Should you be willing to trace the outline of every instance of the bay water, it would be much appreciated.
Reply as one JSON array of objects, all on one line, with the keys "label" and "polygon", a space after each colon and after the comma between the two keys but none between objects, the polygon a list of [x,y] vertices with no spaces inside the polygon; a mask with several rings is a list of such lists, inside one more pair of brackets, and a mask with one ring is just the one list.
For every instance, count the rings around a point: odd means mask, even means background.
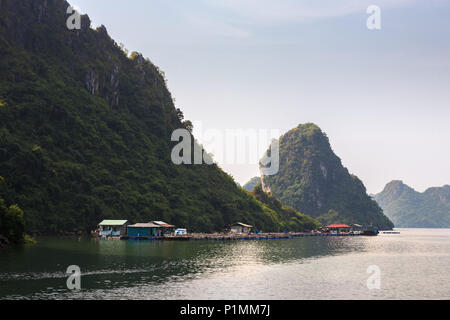
[{"label": "bay water", "polygon": [[[37,238],[37,244],[0,251],[0,299],[212,299],[229,300],[250,299],[450,299],[450,229],[395,229],[401,234],[381,234],[375,237],[304,237],[285,240],[221,241],[130,241],[51,237]],[[68,290],[66,269],[73,265],[79,267],[81,272],[80,284],[82,290]]]}]

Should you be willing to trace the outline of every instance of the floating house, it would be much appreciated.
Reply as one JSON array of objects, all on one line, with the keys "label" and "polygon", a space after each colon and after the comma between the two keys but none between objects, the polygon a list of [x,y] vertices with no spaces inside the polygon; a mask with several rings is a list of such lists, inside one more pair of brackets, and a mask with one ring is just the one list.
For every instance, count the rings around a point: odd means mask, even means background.
[{"label": "floating house", "polygon": [[129,224],[127,220],[103,220],[99,225],[99,232],[100,236],[112,237],[116,237],[125,236],[127,233],[127,228],[128,224]]},{"label": "floating house", "polygon": [[327,229],[332,232],[341,233],[348,233],[350,232],[352,227],[348,225],[344,224],[333,224],[325,227]]},{"label": "floating house", "polygon": [[163,221],[153,221],[146,223],[137,223],[132,225],[131,226],[127,220],[103,220],[99,225],[99,237],[117,237],[124,238],[128,237],[133,238],[154,238],[163,237],[168,234],[172,234],[175,230],[175,226],[167,223]]},{"label": "floating house", "polygon": [[128,230],[127,235],[130,237],[155,237],[160,235],[161,233],[162,227],[156,224],[152,223],[139,223],[132,225],[128,226]]},{"label": "floating house", "polygon": [[167,234],[169,234],[173,232],[175,228],[175,226],[162,221],[152,221],[150,222],[157,225],[160,227],[159,232],[159,236],[163,236]]},{"label": "floating house", "polygon": [[241,222],[237,222],[237,223],[232,224],[230,228],[230,232],[233,233],[239,234],[250,233],[253,228],[253,226],[245,224]]}]

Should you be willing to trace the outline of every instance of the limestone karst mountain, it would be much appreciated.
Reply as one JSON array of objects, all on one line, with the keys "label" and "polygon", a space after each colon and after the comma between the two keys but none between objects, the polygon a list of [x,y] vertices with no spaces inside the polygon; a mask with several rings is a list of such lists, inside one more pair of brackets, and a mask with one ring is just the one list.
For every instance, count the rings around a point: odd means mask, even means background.
[{"label": "limestone karst mountain", "polygon": [[280,168],[278,174],[264,177],[264,188],[271,191],[275,197],[279,198],[284,203],[303,213],[310,215],[325,224],[332,223],[356,223],[368,225],[372,223],[380,228],[391,229],[394,224],[384,215],[382,210],[378,205],[367,193],[363,183],[343,166],[340,159],[334,154],[328,138],[317,125],[310,123],[300,125],[283,135],[279,140],[280,152]]}]

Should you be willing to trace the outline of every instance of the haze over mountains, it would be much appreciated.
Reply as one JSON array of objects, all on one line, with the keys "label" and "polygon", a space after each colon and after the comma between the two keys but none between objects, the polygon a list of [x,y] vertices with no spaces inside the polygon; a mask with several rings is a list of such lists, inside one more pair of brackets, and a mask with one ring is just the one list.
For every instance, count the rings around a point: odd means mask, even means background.
[{"label": "haze over mountains", "polygon": [[383,209],[385,213],[394,223],[398,227],[427,228],[450,228],[450,186],[446,185],[442,187],[433,187],[428,189],[422,193],[418,192],[401,181],[395,180],[386,185],[383,191],[375,195],[374,198]]}]

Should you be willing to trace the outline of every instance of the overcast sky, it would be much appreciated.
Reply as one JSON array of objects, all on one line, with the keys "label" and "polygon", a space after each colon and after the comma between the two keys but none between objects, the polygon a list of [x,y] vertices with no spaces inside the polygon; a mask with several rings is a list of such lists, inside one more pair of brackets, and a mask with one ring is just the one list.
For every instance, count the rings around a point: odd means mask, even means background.
[{"label": "overcast sky", "polygon": [[[282,134],[301,123],[314,122],[329,136],[333,149],[348,169],[362,180],[370,193],[380,192],[386,183],[398,178],[420,192],[431,186],[450,185],[450,0],[243,0],[194,0],[190,1],[160,0],[70,0],[73,4],[89,15],[95,25],[104,24],[112,37],[131,51],[139,51],[166,72],[170,91],[187,119],[202,122],[204,129],[279,129]],[[221,165],[242,184],[259,172],[255,165]],[[367,30],[367,7],[371,4],[381,7],[381,30]]]}]

